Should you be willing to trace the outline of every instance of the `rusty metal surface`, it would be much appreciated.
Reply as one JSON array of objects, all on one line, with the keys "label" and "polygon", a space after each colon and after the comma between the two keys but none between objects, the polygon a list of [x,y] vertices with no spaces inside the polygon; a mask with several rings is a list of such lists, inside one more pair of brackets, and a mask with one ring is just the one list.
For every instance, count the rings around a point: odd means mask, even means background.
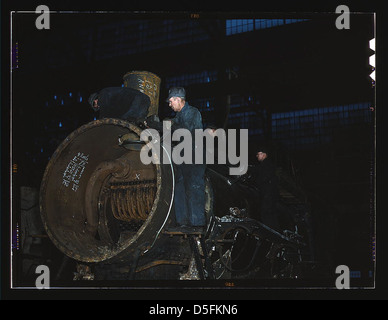
[{"label": "rusty metal surface", "polygon": [[144,71],[133,71],[126,73],[123,77],[125,87],[129,87],[138,90],[143,93],[150,97],[151,102],[147,116],[158,115],[160,86],[161,80],[157,75],[150,72]]},{"label": "rusty metal surface", "polygon": [[89,262],[96,262],[119,259],[120,260],[131,254],[135,248],[145,248],[151,244],[168,217],[171,207],[172,195],[172,172],[167,166],[155,164],[145,165],[141,163],[138,151],[131,151],[118,145],[119,136],[129,133],[140,135],[141,129],[126,121],[115,119],[101,119],[84,125],[69,135],[56,150],[46,168],[42,181],[40,193],[40,207],[42,220],[48,235],[55,245],[67,255],[78,261]]},{"label": "rusty metal surface", "polygon": [[185,261],[167,260],[156,260],[137,268],[135,272],[137,272],[138,273],[148,269],[152,268],[156,266],[163,265],[178,265],[182,266],[185,265]]}]

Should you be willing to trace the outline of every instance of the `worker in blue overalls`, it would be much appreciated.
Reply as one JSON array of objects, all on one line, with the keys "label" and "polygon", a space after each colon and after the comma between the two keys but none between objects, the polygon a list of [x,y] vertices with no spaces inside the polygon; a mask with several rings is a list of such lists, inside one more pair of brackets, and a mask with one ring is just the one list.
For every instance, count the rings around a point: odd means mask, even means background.
[{"label": "worker in blue overalls", "polygon": [[[176,229],[183,232],[188,231],[203,231],[206,224],[205,211],[205,174],[206,164],[196,164],[192,160],[191,164],[183,162],[182,164],[175,165],[176,177],[176,185],[174,197],[175,201],[175,213],[177,225]],[[185,128],[191,132],[193,144],[192,155],[194,161],[195,149],[194,139],[195,135],[195,129],[203,129],[201,114],[197,108],[190,106],[186,100],[186,93],[184,88],[180,87],[174,87],[169,90],[167,101],[174,112],[176,112],[176,116],[172,120],[172,131],[181,128]]]}]

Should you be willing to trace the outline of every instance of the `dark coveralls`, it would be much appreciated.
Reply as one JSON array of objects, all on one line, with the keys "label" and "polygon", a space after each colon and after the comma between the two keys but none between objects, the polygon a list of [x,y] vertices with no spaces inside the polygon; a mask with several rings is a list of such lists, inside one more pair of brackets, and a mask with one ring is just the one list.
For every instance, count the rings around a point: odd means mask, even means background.
[{"label": "dark coveralls", "polygon": [[276,176],[276,168],[274,164],[268,159],[264,159],[263,161],[258,163],[252,170],[251,180],[258,190],[259,194],[258,205],[259,203],[259,212],[262,223],[275,230],[280,231],[279,219],[278,214],[276,210],[276,205],[279,199],[279,192],[277,184],[278,180]]},{"label": "dark coveralls", "polygon": [[93,105],[93,100],[98,99],[99,109],[92,108],[96,111],[100,110],[99,118],[117,118],[127,120],[145,119],[147,115],[150,104],[150,98],[145,94],[135,89],[124,87],[109,87],[103,89],[96,93],[93,93],[89,98],[89,104]]},{"label": "dark coveralls", "polygon": [[204,177],[206,166],[205,164],[194,164],[195,147],[194,130],[197,129],[203,129],[201,114],[197,108],[191,106],[186,102],[181,111],[176,114],[175,118],[173,118],[172,129],[184,128],[189,130],[192,134],[193,148],[192,152],[193,158],[192,164],[183,163],[179,165],[175,165],[176,180],[175,193],[174,197],[175,201],[175,210],[176,220],[178,225],[195,226],[206,226],[205,209],[205,182]]}]

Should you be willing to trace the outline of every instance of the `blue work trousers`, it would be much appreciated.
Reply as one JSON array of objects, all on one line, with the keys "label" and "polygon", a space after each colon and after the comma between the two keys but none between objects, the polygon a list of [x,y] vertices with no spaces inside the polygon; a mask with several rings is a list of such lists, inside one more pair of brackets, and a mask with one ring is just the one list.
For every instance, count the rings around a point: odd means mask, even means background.
[{"label": "blue work trousers", "polygon": [[175,202],[175,212],[176,220],[178,225],[199,226],[206,226],[205,209],[205,181],[204,177],[205,173],[206,165],[200,164],[182,164],[175,166],[176,182],[174,198]]}]

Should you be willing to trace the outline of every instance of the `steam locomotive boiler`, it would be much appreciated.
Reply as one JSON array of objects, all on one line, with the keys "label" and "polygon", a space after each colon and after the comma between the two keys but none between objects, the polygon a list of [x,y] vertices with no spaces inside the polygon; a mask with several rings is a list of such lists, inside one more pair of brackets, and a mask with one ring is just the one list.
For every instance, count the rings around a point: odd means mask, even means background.
[{"label": "steam locomotive boiler", "polygon": [[[174,165],[155,161],[147,165],[140,160],[140,150],[147,142],[140,141],[140,135],[143,129],[139,124],[116,118],[104,118],[87,123],[70,134],[59,146],[48,163],[42,181],[40,193],[40,207],[43,224],[50,239],[66,256],[76,261],[79,266],[86,266],[95,278],[104,280],[115,279],[214,279],[240,277],[293,277],[297,266],[309,256],[308,228],[300,228],[301,222],[306,222],[306,210],[291,209],[292,217],[291,228],[281,233],[251,218],[249,212],[256,209],[253,200],[256,191],[241,177],[234,177],[222,172],[221,166],[208,167],[206,173],[206,206],[207,228],[205,233],[175,233],[167,231],[167,227],[174,222]],[[150,72],[132,72],[124,75],[124,84],[149,95],[151,102],[149,115],[157,114],[160,78]]]}]

